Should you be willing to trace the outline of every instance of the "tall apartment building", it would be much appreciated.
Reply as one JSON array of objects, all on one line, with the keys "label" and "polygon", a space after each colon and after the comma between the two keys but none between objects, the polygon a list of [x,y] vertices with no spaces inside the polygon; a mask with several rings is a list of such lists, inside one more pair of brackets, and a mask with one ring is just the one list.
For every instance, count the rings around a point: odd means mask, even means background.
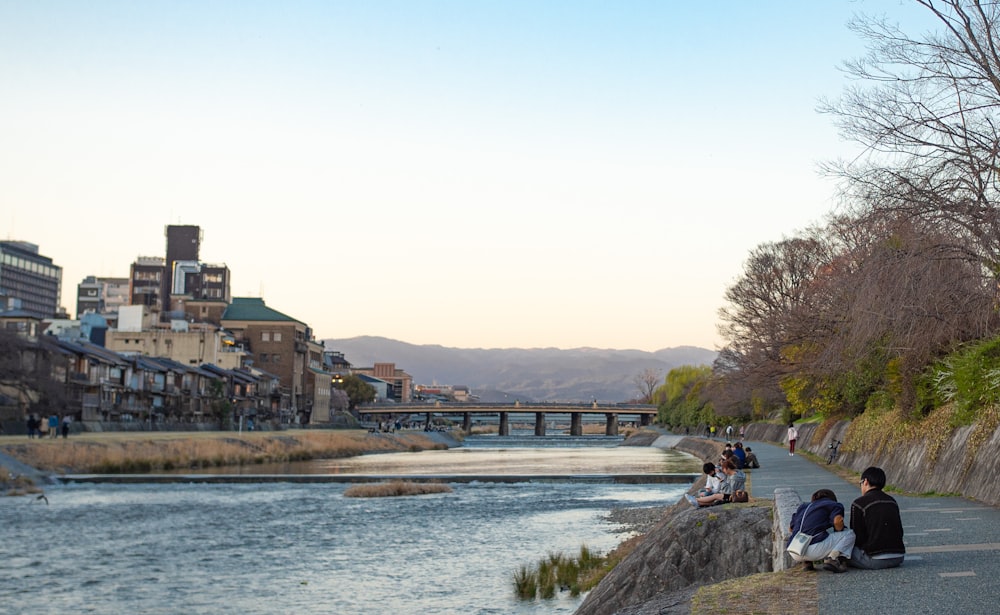
[{"label": "tall apartment building", "polygon": [[59,304],[61,290],[62,268],[54,264],[51,258],[41,255],[36,244],[20,241],[0,241],[0,299],[6,308],[11,298],[20,303],[20,309],[39,318],[52,318],[60,312]]},{"label": "tall apartment building", "polygon": [[157,257],[140,256],[130,267],[129,289],[130,305],[142,305],[156,311],[162,311],[164,307],[162,285],[165,269],[165,259]]},{"label": "tall apartment building", "polygon": [[[187,304],[191,302],[206,302],[226,304],[231,300],[230,283],[230,272],[226,264],[206,264],[199,261],[202,232],[198,226],[179,226],[169,225],[165,228],[166,244],[166,257],[140,257],[132,265],[130,275],[130,304],[135,305],[144,305],[159,313],[163,321],[191,316],[196,319],[198,313],[207,311],[203,305],[194,311]],[[219,310],[214,308],[212,312],[218,318]]]},{"label": "tall apartment building", "polygon": [[104,315],[115,314],[121,306],[130,304],[131,299],[129,293],[129,278],[87,276],[77,287],[76,319],[80,319],[82,315],[88,312]]}]

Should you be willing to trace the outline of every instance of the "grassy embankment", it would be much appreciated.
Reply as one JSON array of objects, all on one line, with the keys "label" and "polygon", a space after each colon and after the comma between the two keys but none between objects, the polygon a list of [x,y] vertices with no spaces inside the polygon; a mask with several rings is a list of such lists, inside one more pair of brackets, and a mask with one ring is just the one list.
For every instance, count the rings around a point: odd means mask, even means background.
[{"label": "grassy embankment", "polygon": [[372,434],[359,430],[302,430],[302,431],[235,433],[230,432],[120,433],[90,433],[71,436],[68,440],[52,439],[3,438],[0,442],[0,451],[22,462],[44,471],[60,473],[143,473],[178,469],[249,465],[347,457],[376,452],[398,452],[443,449],[448,448],[421,434]]}]

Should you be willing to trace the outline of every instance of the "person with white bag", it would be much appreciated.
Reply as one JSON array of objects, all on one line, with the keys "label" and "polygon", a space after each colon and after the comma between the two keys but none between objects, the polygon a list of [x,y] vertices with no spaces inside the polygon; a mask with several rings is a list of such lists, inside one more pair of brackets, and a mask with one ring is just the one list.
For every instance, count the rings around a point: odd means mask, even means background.
[{"label": "person with white bag", "polygon": [[790,537],[786,550],[795,561],[804,562],[805,570],[815,570],[814,562],[823,561],[823,569],[837,573],[846,572],[856,538],[853,530],[845,528],[844,519],[845,508],[843,504],[839,503],[834,492],[828,489],[820,489],[813,494],[810,502],[801,504],[794,514],[790,526]]}]

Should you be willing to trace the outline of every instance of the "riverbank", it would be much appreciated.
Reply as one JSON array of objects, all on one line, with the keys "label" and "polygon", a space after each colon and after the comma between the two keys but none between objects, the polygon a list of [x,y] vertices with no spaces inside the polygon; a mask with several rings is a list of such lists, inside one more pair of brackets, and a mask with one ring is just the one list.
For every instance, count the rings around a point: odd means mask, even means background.
[{"label": "riverbank", "polygon": [[[1000,591],[1000,543],[983,541],[1000,529],[1000,515],[995,496],[964,489],[969,450],[964,441],[978,432],[975,426],[937,434],[931,456],[929,444],[913,437],[893,448],[883,444],[873,447],[853,443],[849,422],[801,425],[796,456],[789,456],[782,440],[786,426],[762,424],[747,426],[747,436],[763,466],[747,474],[752,497],[768,509],[776,491],[788,492],[803,501],[819,486],[833,489],[845,504],[860,496],[856,474],[869,465],[884,467],[904,520],[907,555],[903,567],[881,571],[854,571],[841,575],[803,571],[801,567],[755,574],[749,567],[733,578],[720,582],[720,567],[756,552],[770,556],[781,547],[768,538],[733,549],[746,532],[740,519],[724,520],[709,540],[719,547],[699,562],[702,576],[696,583],[682,589],[671,589],[670,581],[676,574],[657,574],[657,567],[674,556],[683,562],[685,550],[675,547],[699,530],[699,522],[720,521],[747,505],[732,505],[702,511],[681,503],[668,509],[661,521],[645,536],[636,559],[622,561],[618,579],[611,577],[606,587],[597,586],[577,614],[655,615],[718,612],[739,605],[741,611],[757,613],[792,612],[804,615],[849,610],[862,603],[873,612],[925,612],[929,605],[939,609],[941,591],[949,596],[947,611],[983,613],[996,610],[989,597]],[[709,460],[709,448],[722,446],[721,441],[686,437],[677,448]],[[843,438],[845,445],[834,465],[824,463],[829,441]],[[996,460],[988,456],[980,461],[988,474]],[[999,435],[992,430],[982,440],[988,447]],[[642,589],[651,594],[655,587],[664,591],[644,597]]]}]

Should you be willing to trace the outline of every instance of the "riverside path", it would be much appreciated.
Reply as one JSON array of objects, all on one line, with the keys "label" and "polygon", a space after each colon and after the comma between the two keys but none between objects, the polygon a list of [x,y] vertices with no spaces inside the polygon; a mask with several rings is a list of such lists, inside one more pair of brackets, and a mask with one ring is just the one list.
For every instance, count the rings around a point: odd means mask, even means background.
[{"label": "riverside path", "polygon": [[[961,497],[903,495],[888,491],[899,502],[907,552],[903,565],[898,568],[876,571],[852,569],[842,575],[817,570],[819,613],[914,614],[1000,614],[1000,509]],[[753,497],[772,498],[776,488],[794,489],[803,501],[808,501],[815,489],[831,488],[849,511],[851,501],[860,496],[860,488],[856,480],[845,480],[822,465],[798,454],[789,456],[786,448],[765,442],[746,442],[758,456],[762,467],[748,473]],[[892,476],[888,476],[888,485],[892,485]]]}]

